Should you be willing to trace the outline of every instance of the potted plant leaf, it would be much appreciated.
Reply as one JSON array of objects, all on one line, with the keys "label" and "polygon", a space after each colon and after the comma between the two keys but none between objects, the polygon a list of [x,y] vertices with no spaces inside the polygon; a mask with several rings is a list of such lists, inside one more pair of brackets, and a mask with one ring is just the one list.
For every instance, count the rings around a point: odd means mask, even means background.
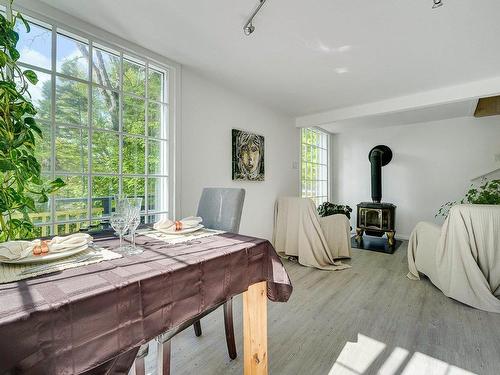
[{"label": "potted plant leaf", "polygon": [[350,219],[350,215],[352,211],[352,209],[350,206],[346,205],[335,204],[330,202],[323,202],[318,208],[318,212],[319,216],[324,217],[336,214],[342,214],[346,215],[348,219]]},{"label": "potted plant leaf", "polygon": [[476,187],[474,184],[471,185],[464,198],[459,201],[448,202],[442,205],[438,211],[435,216],[436,217],[440,216],[447,217],[449,212],[450,208],[456,204],[477,204],[496,205],[500,205],[500,179],[492,180],[491,181],[483,180],[481,185]]},{"label": "potted plant leaf", "polygon": [[66,184],[59,178],[50,182],[44,182],[41,177],[41,166],[35,155],[37,139],[42,137],[42,132],[35,119],[36,110],[31,101],[31,97],[28,90],[28,82],[35,86],[38,80],[36,73],[29,69],[23,69],[18,64],[20,54],[16,47],[20,36],[15,30],[16,22],[20,21],[29,32],[30,28],[28,23],[20,13],[12,14],[12,0],[9,5],[5,16],[0,13],[0,242],[15,239],[32,237],[34,228],[28,213],[36,212],[36,202],[43,203],[48,201],[49,195]]}]

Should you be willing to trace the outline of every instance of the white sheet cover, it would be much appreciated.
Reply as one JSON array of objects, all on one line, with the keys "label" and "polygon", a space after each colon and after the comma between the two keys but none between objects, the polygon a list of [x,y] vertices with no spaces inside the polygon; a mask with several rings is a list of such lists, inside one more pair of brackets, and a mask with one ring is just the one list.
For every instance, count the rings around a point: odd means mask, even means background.
[{"label": "white sheet cover", "polygon": [[488,205],[457,205],[452,207],[442,227],[427,223],[419,223],[411,234],[408,250],[409,279],[419,279],[419,272],[425,275],[447,296],[479,309],[492,312],[500,313],[500,206]]},{"label": "white sheet cover", "polygon": [[325,270],[339,270],[351,267],[337,260],[351,257],[350,231],[350,223],[345,215],[334,215],[323,218],[318,216],[314,202],[309,198],[284,197],[278,199],[275,209],[275,223],[273,239],[274,247],[281,256],[297,256],[300,264]]}]

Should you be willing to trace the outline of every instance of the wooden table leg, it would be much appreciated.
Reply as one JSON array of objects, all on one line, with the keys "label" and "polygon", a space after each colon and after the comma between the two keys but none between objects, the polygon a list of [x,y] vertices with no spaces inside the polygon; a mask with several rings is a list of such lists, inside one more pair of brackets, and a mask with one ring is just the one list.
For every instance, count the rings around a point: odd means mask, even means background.
[{"label": "wooden table leg", "polygon": [[250,286],[247,291],[243,293],[243,330],[244,352],[244,375],[268,375],[268,369],[267,334],[267,283],[264,281]]}]

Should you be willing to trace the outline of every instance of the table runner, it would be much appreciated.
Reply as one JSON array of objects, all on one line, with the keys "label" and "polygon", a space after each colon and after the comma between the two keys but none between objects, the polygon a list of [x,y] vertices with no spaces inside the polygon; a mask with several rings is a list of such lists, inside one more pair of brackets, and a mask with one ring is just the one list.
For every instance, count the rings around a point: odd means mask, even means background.
[{"label": "table runner", "polygon": [[[182,244],[170,244],[143,236],[137,238],[137,244],[147,249],[144,253],[137,255],[68,270],[58,274],[8,284],[0,285],[0,336],[11,340],[0,340],[0,373],[7,371],[34,374],[44,373],[61,374],[104,371],[119,363],[122,371],[132,364],[137,347],[169,329],[173,328],[231,297],[243,292],[256,282],[267,281],[267,296],[272,301],[286,302],[291,295],[292,287],[287,273],[269,241],[245,236],[226,233]],[[117,246],[116,238],[95,236],[95,240],[100,246],[112,248]]]},{"label": "table runner", "polygon": [[224,231],[203,228],[191,233],[183,234],[169,234],[150,228],[142,229],[138,231],[138,235],[141,235],[173,244],[177,244],[190,241],[199,240],[199,239],[225,233]]}]

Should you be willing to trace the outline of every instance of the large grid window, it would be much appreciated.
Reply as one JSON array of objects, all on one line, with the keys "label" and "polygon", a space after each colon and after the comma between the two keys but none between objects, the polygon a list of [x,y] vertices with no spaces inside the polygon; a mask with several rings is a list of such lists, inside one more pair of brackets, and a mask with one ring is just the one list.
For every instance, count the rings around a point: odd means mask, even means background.
[{"label": "large grid window", "polygon": [[49,202],[38,207],[38,213],[31,216],[43,235],[66,233],[78,230],[83,223],[96,222],[109,215],[114,194],[121,193],[131,196],[143,197],[143,216],[146,223],[168,213],[168,133],[168,69],[146,59],[74,34],[26,16],[32,29],[28,34],[22,24],[18,24],[20,60],[21,66],[34,70],[39,78],[38,85],[29,87],[33,102],[38,111],[37,120],[43,130],[44,138],[37,146],[37,157],[41,162],[43,175],[48,179],[60,177],[67,183]]},{"label": "large grid window", "polygon": [[328,134],[319,130],[310,128],[303,128],[301,131],[301,193],[302,197],[308,197],[312,199],[317,206],[327,201],[329,197],[328,160],[329,147]]}]

